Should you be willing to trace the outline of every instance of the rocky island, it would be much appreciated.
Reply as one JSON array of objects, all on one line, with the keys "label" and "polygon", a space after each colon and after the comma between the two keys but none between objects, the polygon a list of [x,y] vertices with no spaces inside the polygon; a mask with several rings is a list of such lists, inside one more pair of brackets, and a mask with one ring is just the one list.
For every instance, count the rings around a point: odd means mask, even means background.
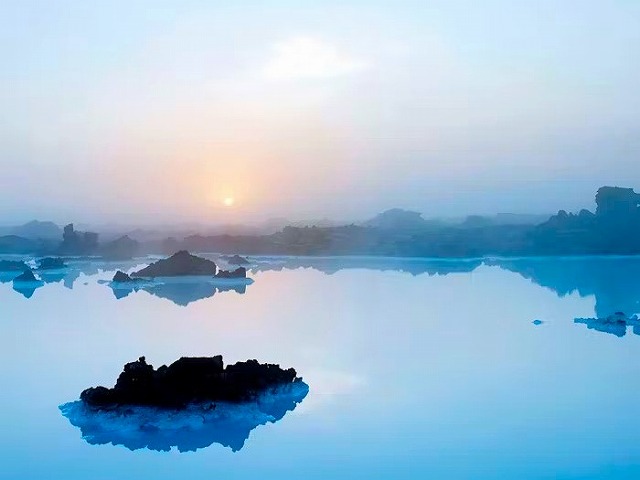
[{"label": "rocky island", "polygon": [[89,388],[82,392],[80,398],[88,406],[96,408],[106,408],[124,405],[149,406],[173,409],[185,409],[188,405],[206,402],[227,402],[236,403],[253,401],[261,394],[302,382],[293,368],[283,369],[278,365],[270,364],[261,364],[256,360],[249,360],[224,367],[221,355],[212,357],[183,357],[168,366],[161,366],[156,370],[146,362],[145,357],[125,365],[113,388],[99,387]]},{"label": "rocky island", "polygon": [[181,250],[167,258],[159,260],[153,263],[139,271],[133,273],[130,277],[144,277],[148,278],[161,277],[186,276],[200,276],[204,275],[213,276],[217,273],[217,266],[213,261],[190,254],[187,250]]}]

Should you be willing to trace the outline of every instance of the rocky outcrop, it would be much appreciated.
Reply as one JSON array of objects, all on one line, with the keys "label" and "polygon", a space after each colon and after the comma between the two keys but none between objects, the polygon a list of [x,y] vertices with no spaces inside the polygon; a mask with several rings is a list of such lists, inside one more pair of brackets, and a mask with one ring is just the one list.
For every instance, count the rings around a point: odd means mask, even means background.
[{"label": "rocky outcrop", "polygon": [[133,279],[127,274],[119,270],[115,273],[115,274],[112,280],[113,282],[120,283],[135,283],[135,279]]},{"label": "rocky outcrop", "polygon": [[0,272],[23,272],[30,269],[24,262],[20,261],[0,260]]},{"label": "rocky outcrop", "polygon": [[39,260],[38,265],[38,270],[59,269],[66,268],[67,266],[62,258],[56,257],[46,257]]},{"label": "rocky outcrop", "polygon": [[216,265],[213,261],[190,254],[188,251],[183,250],[178,252],[166,259],[160,260],[150,265],[139,271],[132,274],[132,277],[146,277],[150,278],[157,277],[188,276],[208,275],[212,276],[216,274],[217,269]]},{"label": "rocky outcrop", "polygon": [[240,278],[242,279],[246,278],[246,270],[244,267],[240,267],[232,271],[220,270],[215,276],[216,278],[225,279],[236,279]]},{"label": "rocky outcrop", "polygon": [[259,395],[275,388],[302,381],[292,368],[284,370],[277,365],[259,363],[255,360],[250,360],[223,367],[222,355],[212,357],[183,357],[169,366],[162,366],[156,370],[142,356],[137,361],[126,364],[114,387],[110,389],[101,386],[84,390],[81,395],[81,400],[91,407],[110,407],[120,405],[140,405],[179,409],[198,402],[241,402],[252,401]]},{"label": "rocky outcrop", "polygon": [[226,256],[222,257],[223,260],[230,265],[249,265],[250,263],[247,259],[236,254],[237,255],[230,256]]}]

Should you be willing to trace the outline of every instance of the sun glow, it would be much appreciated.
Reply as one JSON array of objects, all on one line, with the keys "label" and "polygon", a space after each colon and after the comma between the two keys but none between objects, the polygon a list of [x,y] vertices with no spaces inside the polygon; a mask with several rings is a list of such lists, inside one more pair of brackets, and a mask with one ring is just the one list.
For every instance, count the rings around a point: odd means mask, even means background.
[{"label": "sun glow", "polygon": [[235,203],[235,199],[231,197],[225,197],[222,202],[225,207],[232,207]]}]

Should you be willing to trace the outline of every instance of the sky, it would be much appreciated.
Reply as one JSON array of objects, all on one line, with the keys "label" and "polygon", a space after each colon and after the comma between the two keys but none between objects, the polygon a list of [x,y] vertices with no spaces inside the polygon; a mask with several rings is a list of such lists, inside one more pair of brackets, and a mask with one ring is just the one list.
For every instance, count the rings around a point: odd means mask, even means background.
[{"label": "sky", "polygon": [[640,186],[640,1],[592,0],[300,1],[97,0],[93,1],[0,0],[0,223],[44,219],[60,222],[247,222],[271,217],[361,219],[392,207],[414,209],[429,217],[505,212],[540,213],[593,207],[594,192],[600,185]]}]

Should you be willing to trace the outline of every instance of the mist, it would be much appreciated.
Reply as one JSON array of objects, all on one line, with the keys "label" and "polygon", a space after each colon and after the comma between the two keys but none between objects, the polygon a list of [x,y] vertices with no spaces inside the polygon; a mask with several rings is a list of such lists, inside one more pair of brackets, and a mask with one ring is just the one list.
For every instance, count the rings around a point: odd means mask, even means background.
[{"label": "mist", "polygon": [[593,207],[593,193],[600,185],[640,185],[640,98],[636,92],[640,73],[640,6],[635,2],[482,2],[324,2],[320,3],[260,2],[248,8],[194,1],[99,2],[91,6],[73,1],[50,3],[35,1],[5,4],[1,21],[0,132],[0,219],[3,224],[37,218],[56,221],[146,223],[191,221],[232,223],[265,220],[271,217],[364,219],[392,206],[416,210],[428,217],[506,212],[543,213]]}]

